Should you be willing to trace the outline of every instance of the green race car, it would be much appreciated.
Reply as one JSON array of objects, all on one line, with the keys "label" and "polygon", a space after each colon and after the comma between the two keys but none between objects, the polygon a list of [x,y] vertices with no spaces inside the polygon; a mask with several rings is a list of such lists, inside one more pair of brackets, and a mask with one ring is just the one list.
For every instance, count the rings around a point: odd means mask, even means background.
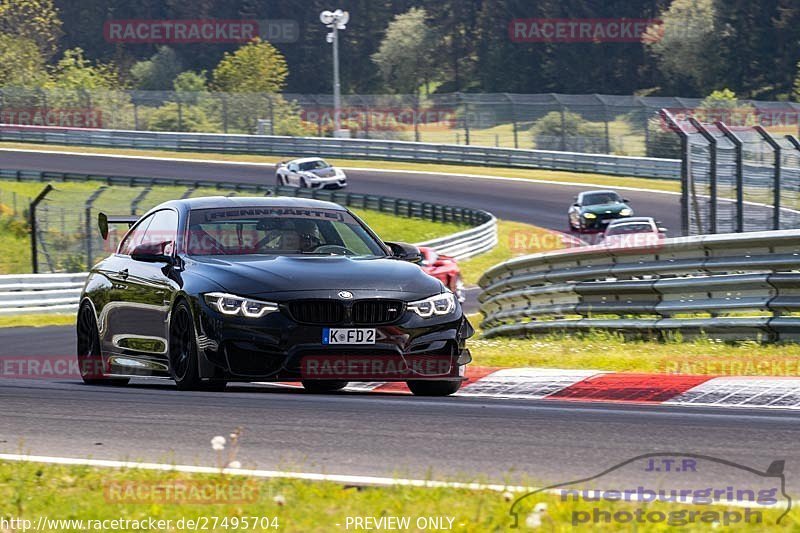
[{"label": "green race car", "polygon": [[569,227],[571,231],[603,231],[610,221],[621,218],[629,217],[635,214],[629,204],[629,200],[622,198],[617,192],[610,190],[594,190],[580,193],[575,199],[575,201],[568,211]]}]

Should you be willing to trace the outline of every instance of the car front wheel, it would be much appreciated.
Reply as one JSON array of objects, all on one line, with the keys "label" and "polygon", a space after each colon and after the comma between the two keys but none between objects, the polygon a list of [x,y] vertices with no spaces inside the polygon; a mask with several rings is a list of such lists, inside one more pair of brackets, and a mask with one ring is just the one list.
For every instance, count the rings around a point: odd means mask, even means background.
[{"label": "car front wheel", "polygon": [[169,354],[170,372],[179,390],[221,390],[225,388],[226,382],[221,380],[211,381],[202,381],[199,374],[199,362],[194,325],[190,308],[186,300],[180,300],[173,310],[170,322]]},{"label": "car front wheel", "polygon": [[461,381],[431,381],[413,380],[407,382],[408,387],[413,394],[417,396],[447,396],[453,394],[459,390],[461,385]]}]

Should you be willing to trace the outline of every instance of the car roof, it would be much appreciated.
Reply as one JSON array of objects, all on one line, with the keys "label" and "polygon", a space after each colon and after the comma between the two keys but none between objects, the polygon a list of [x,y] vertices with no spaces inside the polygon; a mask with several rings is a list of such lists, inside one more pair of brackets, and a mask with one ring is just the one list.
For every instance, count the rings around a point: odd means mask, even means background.
[{"label": "car roof", "polygon": [[190,210],[235,207],[285,207],[329,209],[346,211],[341,205],[331,202],[305,198],[282,196],[256,197],[234,197],[212,196],[210,197],[200,197],[168,201],[158,206],[158,208],[182,206]]},{"label": "car roof", "polygon": [[579,194],[583,195],[599,193],[609,193],[618,194],[616,191],[612,190],[591,190],[587,191],[584,191]]},{"label": "car roof", "polygon": [[622,225],[630,223],[650,223],[655,225],[655,220],[651,217],[629,217],[625,218],[612,220],[609,224],[609,227]]},{"label": "car roof", "polygon": [[304,158],[300,158],[288,161],[288,163],[303,163],[307,162],[320,161],[320,160],[324,161],[324,159],[320,157],[306,157]]}]

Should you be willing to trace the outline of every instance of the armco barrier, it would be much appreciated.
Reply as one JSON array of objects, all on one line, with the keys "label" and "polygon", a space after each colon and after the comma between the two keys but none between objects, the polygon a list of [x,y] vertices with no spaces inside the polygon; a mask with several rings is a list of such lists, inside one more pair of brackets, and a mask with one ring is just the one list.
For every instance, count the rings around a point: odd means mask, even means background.
[{"label": "armco barrier", "polygon": [[482,291],[479,297],[484,320],[482,325],[487,336],[523,336],[568,331],[610,330],[626,334],[661,336],[677,333],[686,336],[706,335],[725,339],[797,340],[800,336],[800,248],[800,229],[666,239],[656,245],[626,248],[615,248],[601,245],[531,255],[513,259],[495,266],[485,273],[479,281]]},{"label": "armco barrier", "polygon": [[0,124],[0,141],[46,143],[66,145],[209,152],[222,152],[292,156],[322,156],[326,157],[485,165],[493,166],[560,170],[617,175],[672,179],[680,179],[680,160],[551,151],[491,147],[467,145],[422,143],[403,141],[227,134],[159,132],[65,128],[7,125]]},{"label": "armco barrier", "polygon": [[0,275],[0,316],[21,313],[44,313],[71,312],[77,310],[79,298],[87,273],[71,273],[67,274],[26,274]]}]

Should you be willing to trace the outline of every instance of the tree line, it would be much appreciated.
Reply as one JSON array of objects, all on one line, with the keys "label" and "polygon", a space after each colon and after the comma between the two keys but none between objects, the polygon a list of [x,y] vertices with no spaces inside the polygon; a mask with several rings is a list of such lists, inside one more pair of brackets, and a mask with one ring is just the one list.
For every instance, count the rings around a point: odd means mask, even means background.
[{"label": "tree line", "polygon": [[[614,0],[602,2],[583,0],[345,0],[332,4],[327,0],[198,0],[194,2],[154,2],[150,0],[1,0],[0,5],[0,83],[4,86],[56,86],[84,84],[88,89],[106,87],[154,90],[194,89],[229,90],[269,90],[296,93],[330,93],[331,59],[325,36],[328,31],[319,21],[319,11],[340,7],[351,12],[347,29],[341,32],[342,88],[344,93],[420,93],[441,92],[590,93],[701,96],[728,87],[740,98],[796,100],[800,85],[797,74],[800,57],[800,4],[795,0]],[[275,60],[248,81],[235,72],[248,58],[231,59],[244,44],[139,44],[108,42],[103,30],[106,21],[124,19],[204,19],[293,20],[299,31],[295,42],[272,43],[250,59],[263,53]],[[621,19],[660,20],[637,42],[517,42],[509,36],[509,24],[516,19]],[[265,84],[250,83],[261,76]]]}]

